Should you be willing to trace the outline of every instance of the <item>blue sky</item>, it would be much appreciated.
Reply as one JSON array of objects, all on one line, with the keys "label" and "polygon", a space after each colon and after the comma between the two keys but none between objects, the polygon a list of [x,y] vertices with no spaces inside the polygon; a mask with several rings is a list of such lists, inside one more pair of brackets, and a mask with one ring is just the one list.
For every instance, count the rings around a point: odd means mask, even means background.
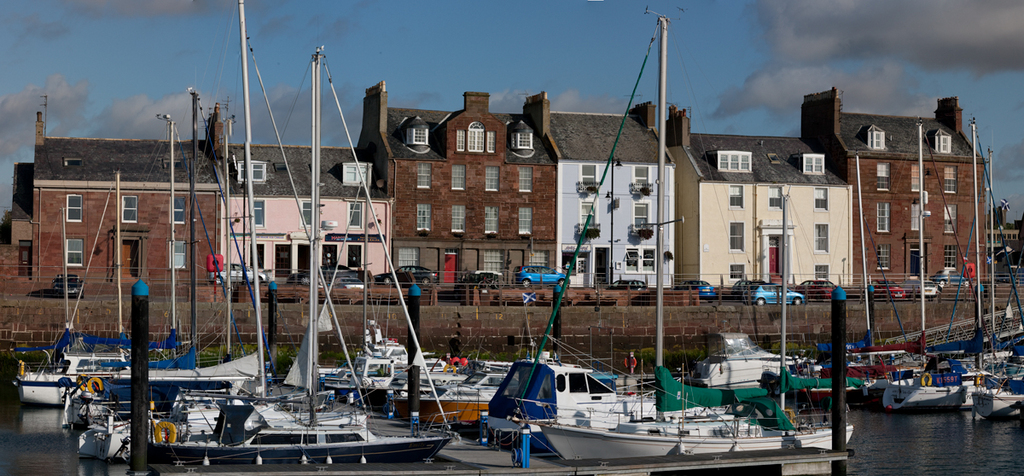
[{"label": "blue sky", "polygon": [[[651,1],[521,0],[516,2],[416,1],[246,1],[247,30],[257,59],[250,62],[254,142],[275,143],[266,105],[268,100],[286,144],[309,144],[309,58],[322,45],[345,118],[355,139],[359,132],[363,90],[385,80],[391,106],[458,111],[465,91],[489,92],[492,112],[520,112],[524,97],[546,90],[556,111],[622,113],[656,28],[656,14],[645,14],[645,7],[671,19],[668,41],[668,103],[692,110],[694,132],[787,136],[798,135],[802,96],[836,87],[842,92],[844,111],[932,117],[938,97],[959,96],[965,122],[977,118],[980,148],[994,150],[995,199],[1011,199],[1011,217],[1024,212],[1024,92],[1024,3],[1017,0],[970,2],[951,0],[843,0]],[[189,86],[198,90],[207,114],[215,102],[230,102],[230,113],[241,119],[241,78],[237,9],[235,0],[39,0],[7,3],[0,29],[3,67],[0,71],[0,207],[9,208],[13,162],[32,162],[35,118],[46,94],[48,136],[162,139],[166,128],[155,114],[170,113],[186,138],[191,136]],[[333,100],[324,100],[324,145],[348,145]],[[636,102],[657,101],[657,46],[640,80]],[[255,79],[257,66],[267,91],[267,100]],[[232,141],[240,141],[240,122]]]}]

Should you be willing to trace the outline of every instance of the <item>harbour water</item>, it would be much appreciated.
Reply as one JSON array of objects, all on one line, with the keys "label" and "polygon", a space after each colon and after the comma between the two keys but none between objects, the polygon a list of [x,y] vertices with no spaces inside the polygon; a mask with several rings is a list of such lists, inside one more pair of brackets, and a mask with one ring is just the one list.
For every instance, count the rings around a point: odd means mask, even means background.
[{"label": "harbour water", "polygon": [[[913,415],[893,415],[863,410],[852,410],[849,419],[856,428],[849,445],[856,453],[848,462],[849,475],[905,476],[921,474],[938,475],[971,474],[1003,475],[1020,474],[1020,451],[1024,446],[1024,431],[1017,422],[991,422],[980,418],[972,419],[971,412]],[[101,461],[77,458],[77,431],[61,429],[59,409],[23,407],[18,401],[16,388],[5,381],[0,383],[0,475],[25,475],[40,476],[63,475],[100,476],[125,474],[128,465],[108,465]]]}]

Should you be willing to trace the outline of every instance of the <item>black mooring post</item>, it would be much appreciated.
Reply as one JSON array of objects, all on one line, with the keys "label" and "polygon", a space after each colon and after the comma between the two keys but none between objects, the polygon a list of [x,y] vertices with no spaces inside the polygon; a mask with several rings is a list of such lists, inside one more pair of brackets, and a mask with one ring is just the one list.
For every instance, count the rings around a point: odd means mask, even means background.
[{"label": "black mooring post", "polygon": [[[842,288],[838,287],[832,291],[831,311],[832,317],[832,407],[831,411],[832,429],[832,447],[834,451],[847,451],[846,444],[847,408],[846,395],[846,316],[847,308],[846,293]],[[846,460],[837,460],[832,462],[832,476],[845,476],[847,472]]]},{"label": "black mooring post", "polygon": [[277,358],[277,348],[276,335],[278,307],[278,295],[276,282],[271,282],[268,286],[268,327],[267,331],[268,335],[268,347],[270,354],[272,363],[271,368],[276,370]]},{"label": "black mooring post", "polygon": [[408,371],[408,402],[412,435],[415,436],[418,432],[420,404],[420,368],[415,363],[419,348],[417,344],[419,335],[421,299],[421,291],[418,285],[414,284],[409,289],[408,307],[410,319],[412,326],[408,331],[407,347],[411,359]]},{"label": "black mooring post", "polygon": [[148,377],[149,327],[149,287],[141,279],[132,286],[131,317],[131,412],[130,449],[131,453],[129,475],[143,475],[148,474],[147,454],[149,422],[149,381]]}]

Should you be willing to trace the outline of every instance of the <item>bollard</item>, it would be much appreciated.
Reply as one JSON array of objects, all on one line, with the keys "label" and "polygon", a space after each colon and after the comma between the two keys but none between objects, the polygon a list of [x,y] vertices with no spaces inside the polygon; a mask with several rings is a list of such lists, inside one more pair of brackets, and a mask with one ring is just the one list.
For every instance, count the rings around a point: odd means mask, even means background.
[{"label": "bollard", "polygon": [[411,325],[408,331],[407,346],[412,365],[408,368],[408,411],[410,415],[412,436],[418,435],[420,402],[420,367],[416,365],[420,351],[416,344],[419,334],[421,298],[421,291],[418,285],[414,284],[410,288],[408,294],[408,309]]},{"label": "bollard", "polygon": [[[847,422],[846,403],[846,317],[847,310],[846,293],[841,287],[836,287],[832,292],[831,312],[832,316],[832,337],[831,341],[832,349],[832,406],[831,410],[832,424],[832,447],[834,451],[846,451],[846,426]],[[845,476],[847,472],[846,460],[837,460],[832,462],[832,476]]]},{"label": "bollard", "polygon": [[530,450],[531,430],[528,424],[521,427],[521,443],[519,467],[526,469],[530,468]]},{"label": "bollard", "polygon": [[386,401],[384,410],[385,410],[388,419],[390,420],[395,418],[394,390],[390,388],[387,391]]},{"label": "bollard", "polygon": [[131,288],[132,299],[131,304],[131,420],[137,423],[130,426],[130,447],[131,453],[129,474],[138,475],[148,474],[147,453],[149,438],[150,419],[148,402],[149,388],[149,355],[149,287],[140,279]]},{"label": "bollard", "polygon": [[480,421],[480,428],[479,426],[480,434],[480,438],[479,438],[481,446],[488,446],[488,432],[487,428],[488,426],[487,421],[489,416],[481,412]]}]

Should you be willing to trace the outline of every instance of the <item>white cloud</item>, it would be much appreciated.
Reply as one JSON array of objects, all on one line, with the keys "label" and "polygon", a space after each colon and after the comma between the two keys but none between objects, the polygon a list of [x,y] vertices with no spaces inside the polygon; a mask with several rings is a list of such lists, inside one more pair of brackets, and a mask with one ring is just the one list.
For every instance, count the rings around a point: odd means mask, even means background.
[{"label": "white cloud", "polygon": [[780,60],[816,63],[846,59],[860,60],[886,58],[902,61],[932,70],[968,69],[979,75],[1002,71],[1024,71],[1024,42],[1020,41],[1021,34],[1020,19],[1024,17],[1024,3],[1017,0],[992,0],[981,3],[955,0],[842,0],[823,2],[819,0],[760,0],[753,7],[755,20],[763,30],[763,39]]},{"label": "white cloud", "polygon": [[46,115],[48,135],[62,135],[84,123],[83,111],[88,99],[89,86],[87,81],[81,81],[73,85],[69,84],[62,75],[56,74],[48,77],[44,86],[29,84],[19,92],[0,97],[0,158],[10,155],[20,148],[34,144],[36,112],[43,111],[44,94],[49,105]]},{"label": "white cloud", "polygon": [[627,102],[619,97],[613,97],[606,94],[595,96],[581,96],[579,91],[574,89],[570,89],[550,98],[551,108],[554,111],[592,113],[604,113],[621,114],[625,112]]}]

